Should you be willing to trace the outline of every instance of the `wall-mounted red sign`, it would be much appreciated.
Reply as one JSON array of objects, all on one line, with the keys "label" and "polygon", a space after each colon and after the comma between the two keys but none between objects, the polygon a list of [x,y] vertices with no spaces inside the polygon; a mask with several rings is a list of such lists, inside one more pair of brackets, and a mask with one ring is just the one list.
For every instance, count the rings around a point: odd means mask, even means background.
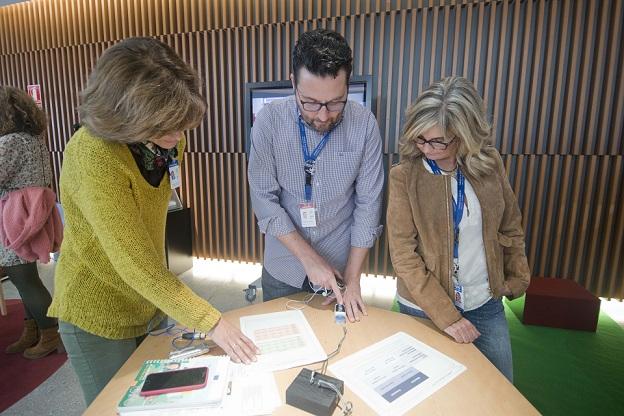
[{"label": "wall-mounted red sign", "polygon": [[33,85],[28,85],[27,88],[28,93],[33,99],[40,108],[42,106],[41,93],[41,89],[39,84],[35,84]]}]

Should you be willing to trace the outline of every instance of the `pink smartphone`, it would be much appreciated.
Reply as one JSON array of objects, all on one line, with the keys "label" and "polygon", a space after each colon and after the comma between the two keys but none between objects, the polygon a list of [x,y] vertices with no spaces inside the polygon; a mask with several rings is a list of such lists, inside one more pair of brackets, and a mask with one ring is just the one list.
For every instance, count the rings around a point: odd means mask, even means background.
[{"label": "pink smartphone", "polygon": [[194,368],[189,368],[178,370],[154,373],[148,374],[140,392],[140,396],[149,396],[175,392],[186,391],[200,389],[206,386],[208,378],[208,367],[198,367]]}]

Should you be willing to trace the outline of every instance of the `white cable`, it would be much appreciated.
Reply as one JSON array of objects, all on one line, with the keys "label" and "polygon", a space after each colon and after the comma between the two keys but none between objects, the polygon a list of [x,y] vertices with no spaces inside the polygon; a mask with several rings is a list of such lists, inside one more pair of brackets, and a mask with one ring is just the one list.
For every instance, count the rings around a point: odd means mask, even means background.
[{"label": "white cable", "polygon": [[[306,295],[303,300],[289,300],[286,305],[286,308],[290,310],[302,310],[306,308],[307,306],[312,300],[320,291],[325,290],[322,288],[317,289],[314,293]],[[301,306],[292,306],[292,304],[304,304]]]},{"label": "white cable", "polygon": [[337,406],[343,411],[343,415],[347,416],[351,414],[353,406],[350,401],[345,402],[344,409],[339,405],[343,400],[343,396],[337,387],[332,383],[319,379],[316,383],[318,387],[325,388],[329,389],[335,392],[338,398]]}]

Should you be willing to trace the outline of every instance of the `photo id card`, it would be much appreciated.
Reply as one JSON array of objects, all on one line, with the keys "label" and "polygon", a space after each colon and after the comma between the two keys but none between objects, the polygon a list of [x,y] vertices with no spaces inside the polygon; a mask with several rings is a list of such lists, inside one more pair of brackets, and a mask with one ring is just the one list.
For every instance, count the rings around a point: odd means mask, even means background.
[{"label": "photo id card", "polygon": [[463,286],[458,283],[459,282],[454,282],[454,303],[456,307],[463,311],[464,309],[464,297]]},{"label": "photo id card", "polygon": [[316,209],[314,203],[310,202],[304,203],[299,204],[299,208],[301,220],[302,227],[306,228],[315,227],[317,226],[316,217]]},{"label": "photo id card", "polygon": [[173,160],[169,163],[168,168],[169,172],[170,182],[171,189],[175,189],[180,187],[179,164],[177,160]]}]

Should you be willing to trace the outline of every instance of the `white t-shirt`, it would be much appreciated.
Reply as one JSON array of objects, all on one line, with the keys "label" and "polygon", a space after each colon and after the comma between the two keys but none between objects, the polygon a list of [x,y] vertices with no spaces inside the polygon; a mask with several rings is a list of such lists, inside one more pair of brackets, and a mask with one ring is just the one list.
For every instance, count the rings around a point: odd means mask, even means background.
[{"label": "white t-shirt", "polygon": [[[459,283],[463,286],[465,311],[477,309],[491,299],[492,295],[489,284],[487,265],[483,240],[482,227],[482,213],[480,204],[472,186],[466,177],[465,186],[465,199],[466,203],[459,229]],[[453,176],[451,183],[453,198],[457,201],[457,181]],[[403,304],[417,309],[421,309],[416,305],[397,295],[397,300]],[[423,157],[422,161],[428,172],[434,173]],[[442,172],[445,176],[447,173]]]}]

